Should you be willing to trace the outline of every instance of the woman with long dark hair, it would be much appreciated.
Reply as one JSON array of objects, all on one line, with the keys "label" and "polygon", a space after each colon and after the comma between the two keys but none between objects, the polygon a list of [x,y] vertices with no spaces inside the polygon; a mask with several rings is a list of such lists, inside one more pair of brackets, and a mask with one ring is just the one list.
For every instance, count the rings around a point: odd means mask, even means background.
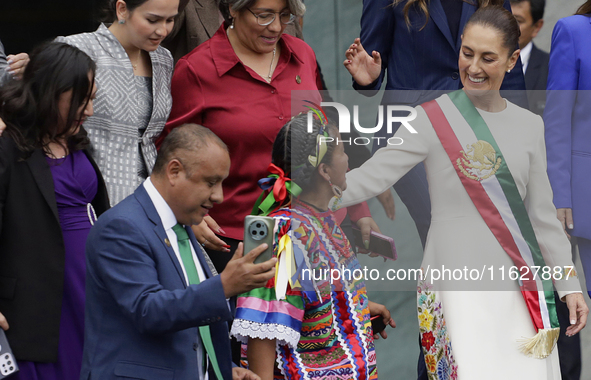
[{"label": "woman with long dark hair", "polygon": [[4,329],[20,369],[15,379],[64,380],[78,380],[82,357],[84,328],[85,250],[86,237],[96,218],[109,207],[107,192],[100,171],[87,150],[89,142],[81,126],[85,120],[93,114],[93,102],[96,92],[94,62],[79,49],[63,43],[49,43],[35,50],[21,80],[8,83],[0,92],[0,116],[7,126],[0,140],[0,327]]}]

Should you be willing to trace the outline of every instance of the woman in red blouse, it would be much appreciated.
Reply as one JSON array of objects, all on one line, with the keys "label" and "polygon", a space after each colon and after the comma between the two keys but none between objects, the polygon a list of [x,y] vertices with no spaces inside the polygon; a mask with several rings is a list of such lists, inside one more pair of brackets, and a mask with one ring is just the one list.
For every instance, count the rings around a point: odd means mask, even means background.
[{"label": "woman in red blouse", "polygon": [[[219,250],[227,253],[211,255],[217,268],[222,269],[237,244],[243,237],[243,220],[250,212],[260,192],[256,182],[268,175],[267,168],[271,155],[273,141],[279,130],[294,115],[307,109],[301,100],[308,100],[320,105],[321,98],[317,85],[318,71],[314,51],[303,41],[283,33],[287,25],[293,23],[296,17],[303,15],[305,8],[301,0],[221,0],[220,9],[225,21],[213,37],[178,61],[172,80],[173,107],[167,124],[159,140],[160,142],[171,129],[186,123],[195,123],[208,127],[228,145],[232,161],[229,177],[224,182],[225,201],[211,210],[208,224],[213,231],[203,225],[194,227],[196,235],[208,250]],[[352,216],[353,221],[370,214],[367,209],[361,208],[360,215]],[[298,95],[291,93],[297,90],[304,91]],[[296,100],[296,95],[303,99]]]}]

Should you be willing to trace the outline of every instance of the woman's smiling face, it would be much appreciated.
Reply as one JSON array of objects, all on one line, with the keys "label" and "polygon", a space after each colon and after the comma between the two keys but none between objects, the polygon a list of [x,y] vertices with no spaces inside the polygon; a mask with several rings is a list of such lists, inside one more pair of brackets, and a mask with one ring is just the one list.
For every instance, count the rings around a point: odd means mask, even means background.
[{"label": "woman's smiling face", "polygon": [[519,56],[519,50],[515,50],[511,55],[509,49],[503,45],[503,41],[501,33],[494,28],[477,24],[472,24],[467,26],[462,37],[462,44],[458,62],[460,73],[460,79],[466,91],[471,92],[481,93],[482,91],[499,90],[503,81],[506,72],[514,67]]},{"label": "woman's smiling face", "polygon": [[[259,54],[263,54],[272,52],[284,31],[287,25],[280,21],[280,14],[289,14],[290,12],[286,0],[259,0],[251,7],[238,12],[231,12],[234,19],[234,30],[241,44],[250,50]],[[275,13],[275,20],[267,26],[259,25],[256,16],[266,13]]]}]

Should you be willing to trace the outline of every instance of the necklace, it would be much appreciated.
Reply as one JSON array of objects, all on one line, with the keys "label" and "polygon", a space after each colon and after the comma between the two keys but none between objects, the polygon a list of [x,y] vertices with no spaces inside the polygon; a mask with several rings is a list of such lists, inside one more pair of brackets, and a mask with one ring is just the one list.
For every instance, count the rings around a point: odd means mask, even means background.
[{"label": "necklace", "polygon": [[273,50],[273,54],[272,59],[270,66],[269,71],[267,78],[267,81],[270,82],[271,82],[273,71],[273,64],[275,59],[276,53],[276,46]]},{"label": "necklace", "polygon": [[298,202],[305,204],[305,205],[313,207],[316,211],[323,213],[329,210],[327,209],[323,209],[318,207],[311,203],[305,201],[299,198],[298,197]]},{"label": "necklace", "polygon": [[[45,146],[43,150],[46,156],[50,158],[51,159],[58,160],[66,158],[68,154],[68,150],[65,145],[58,142],[50,142]],[[64,155],[60,156],[57,156],[54,152],[54,150],[58,151],[57,150],[62,147]],[[54,149],[51,149],[53,145]]]},{"label": "necklace", "polygon": [[137,70],[137,67],[140,60],[141,60],[142,51],[140,48],[138,55],[138,57],[135,64],[130,60],[132,67],[134,71]]},{"label": "necklace", "polygon": [[49,159],[53,159],[57,160],[66,158],[67,154],[60,157],[56,156],[53,152],[49,151],[50,152],[45,152],[47,157],[51,158]]}]

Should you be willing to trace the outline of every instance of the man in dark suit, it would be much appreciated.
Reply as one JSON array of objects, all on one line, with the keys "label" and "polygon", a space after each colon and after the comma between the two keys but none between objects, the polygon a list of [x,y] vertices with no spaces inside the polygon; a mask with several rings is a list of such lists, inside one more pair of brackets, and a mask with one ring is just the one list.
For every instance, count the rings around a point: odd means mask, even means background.
[{"label": "man in dark suit", "polygon": [[511,0],[512,11],[520,25],[521,35],[519,39],[520,54],[523,66],[526,90],[528,90],[529,109],[536,114],[542,115],[544,110],[546,97],[545,93],[548,74],[548,70],[549,54],[536,47],[532,40],[535,38],[542,27],[544,22],[543,17],[545,4],[545,0]]},{"label": "man in dark suit", "polygon": [[274,274],[275,258],[257,265],[252,261],[266,248],[265,244],[243,256],[241,244],[221,275],[213,276],[203,249],[197,242],[190,226],[200,223],[211,207],[223,200],[222,183],[229,173],[230,160],[226,145],[208,129],[194,124],[189,124],[175,129],[163,142],[151,176],[135,192],[102,216],[91,230],[87,245],[87,283],[85,344],[81,379],[114,379],[123,377],[165,380],[195,380],[260,379],[253,373],[243,368],[232,368],[227,322],[232,319],[232,310],[227,298],[264,285]]}]

